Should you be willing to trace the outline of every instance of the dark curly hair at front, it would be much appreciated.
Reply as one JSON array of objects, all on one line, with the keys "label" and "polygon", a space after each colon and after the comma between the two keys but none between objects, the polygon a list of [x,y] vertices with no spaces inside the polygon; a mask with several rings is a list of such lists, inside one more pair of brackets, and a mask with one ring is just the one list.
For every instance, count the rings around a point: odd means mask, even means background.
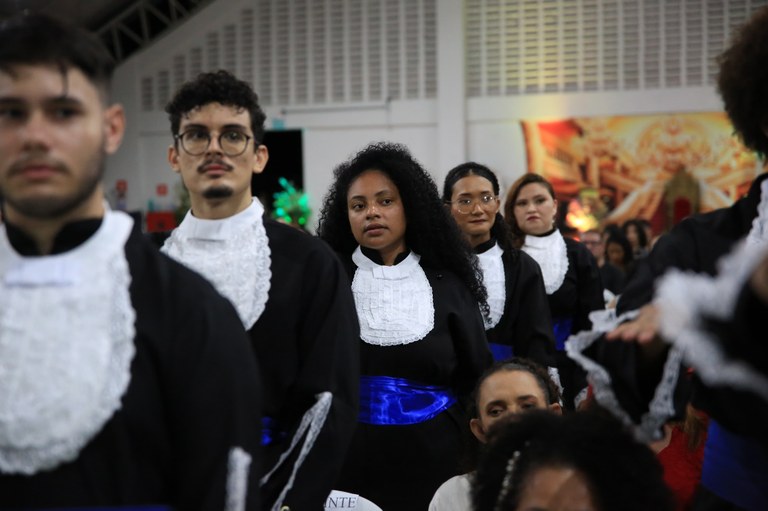
[{"label": "dark curly hair at front", "polygon": [[516,509],[524,492],[530,485],[532,475],[540,469],[551,468],[573,469],[585,479],[595,507],[604,511],[671,511],[673,507],[672,495],[664,483],[662,468],[651,449],[633,439],[614,418],[592,412],[582,412],[563,416],[539,411],[535,411],[497,423],[492,429],[472,484],[473,509],[480,511],[492,511]]},{"label": "dark curly hair at front", "polygon": [[717,88],[724,102],[725,109],[737,133],[745,145],[764,156],[768,155],[768,136],[764,133],[768,123],[768,8],[762,8],[754,14],[752,18],[736,32],[731,45],[717,58],[720,68],[717,80]]},{"label": "dark curly hair at front", "polygon": [[[455,184],[461,179],[465,177],[475,175],[486,179],[492,184],[493,192],[497,197],[500,193],[500,186],[495,173],[486,166],[475,162],[468,162],[459,165],[450,170],[446,177],[444,182],[442,200],[447,203],[451,201]],[[491,236],[496,239],[502,249],[509,252],[512,247],[511,235],[502,215],[500,208],[495,217],[494,225],[491,229]]]},{"label": "dark curly hair at front", "polygon": [[421,256],[422,265],[438,270],[448,270],[456,274],[472,293],[486,315],[488,310],[486,301],[487,296],[472,250],[464,240],[460,231],[440,200],[435,182],[426,171],[412,156],[406,147],[399,144],[381,142],[372,144],[357,153],[353,158],[339,165],[334,172],[334,182],[325,197],[317,232],[333,249],[342,254],[351,255],[358,245],[352,233],[348,219],[347,194],[352,183],[359,175],[368,170],[378,170],[387,175],[397,187],[403,204],[407,222],[405,240],[406,246]]},{"label": "dark curly hair at front", "polygon": [[186,115],[195,109],[213,103],[217,103],[250,112],[251,128],[254,138],[254,151],[264,140],[264,122],[266,117],[258,102],[258,97],[249,84],[237,78],[229,72],[224,70],[219,70],[214,72],[201,73],[193,80],[185,83],[177,92],[165,108],[171,123],[171,130],[173,135],[178,135],[182,116]]}]

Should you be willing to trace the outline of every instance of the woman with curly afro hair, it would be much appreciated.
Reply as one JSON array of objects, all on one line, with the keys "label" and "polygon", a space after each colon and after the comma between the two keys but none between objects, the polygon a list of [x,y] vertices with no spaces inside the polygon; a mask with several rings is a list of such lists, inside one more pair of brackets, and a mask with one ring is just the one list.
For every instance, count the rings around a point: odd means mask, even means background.
[{"label": "woman with curly afro hair", "polygon": [[337,251],[349,268],[361,332],[361,399],[358,427],[337,489],[359,494],[385,509],[425,509],[438,486],[445,480],[460,473],[459,458],[468,419],[464,413],[475,381],[492,361],[485,336],[482,312],[487,310],[485,293],[470,249],[446,211],[431,177],[403,145],[380,143],[370,145],[336,168],[334,182],[325,199],[317,233]]}]

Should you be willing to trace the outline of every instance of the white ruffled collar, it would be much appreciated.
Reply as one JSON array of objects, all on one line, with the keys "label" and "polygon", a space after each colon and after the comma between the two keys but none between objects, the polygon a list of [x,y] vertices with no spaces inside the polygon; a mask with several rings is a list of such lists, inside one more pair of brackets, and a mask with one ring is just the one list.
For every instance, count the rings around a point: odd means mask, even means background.
[{"label": "white ruffled collar", "polygon": [[249,330],[256,322],[265,308],[271,283],[271,252],[263,221],[264,209],[258,199],[253,198],[251,205],[244,210],[228,218],[211,220],[194,217],[190,210],[178,227],[166,241],[161,251],[201,274],[213,283],[219,292],[233,303],[245,328]]},{"label": "white ruffled collar", "polygon": [[361,337],[364,342],[375,345],[386,346],[409,344],[424,338],[434,327],[434,306],[431,286],[423,270],[419,264],[420,256],[411,251],[402,262],[392,266],[379,265],[364,255],[359,246],[351,256],[357,268],[352,282],[352,288],[361,329]]},{"label": "white ruffled collar", "polygon": [[133,220],[124,213],[107,211],[101,225],[94,235],[77,247],[65,253],[35,257],[21,257],[9,243],[4,226],[0,226],[0,375],[6,391],[0,394],[0,472],[31,475],[75,459],[81,450],[103,427],[121,405],[121,399],[130,382],[130,366],[134,355],[135,315],[129,292],[131,278],[124,247],[133,227]]},{"label": "white ruffled collar", "polygon": [[489,249],[481,253],[477,254],[479,264],[483,277],[483,282],[486,288],[488,296],[487,301],[490,310],[489,317],[483,315],[486,331],[496,326],[503,315],[506,301],[506,283],[504,267],[502,259],[503,251],[497,242]]},{"label": "white ruffled collar", "polygon": [[540,266],[545,286],[545,291],[549,296],[559,289],[562,285],[569,267],[566,244],[559,230],[555,229],[552,233],[544,236],[540,236],[526,235],[524,244],[521,249],[532,257]]},{"label": "white ruffled collar", "polygon": [[761,198],[757,208],[758,214],[753,221],[751,229],[747,236],[746,243],[750,245],[768,244],[768,179],[764,179],[761,184]]}]

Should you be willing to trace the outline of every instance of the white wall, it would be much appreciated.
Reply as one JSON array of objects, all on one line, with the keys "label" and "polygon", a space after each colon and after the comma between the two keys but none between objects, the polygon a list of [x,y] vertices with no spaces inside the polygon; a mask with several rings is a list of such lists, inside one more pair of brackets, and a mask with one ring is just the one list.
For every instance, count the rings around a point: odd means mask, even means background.
[{"label": "white wall", "polygon": [[[397,141],[408,145],[414,154],[434,175],[440,188],[442,178],[451,167],[470,159],[487,164],[498,172],[503,185],[508,185],[525,170],[526,166],[520,119],[556,119],[572,116],[617,115],[721,110],[720,101],[712,87],[689,87],[635,91],[529,95],[465,99],[462,21],[462,0],[439,0],[437,4],[438,76],[437,98],[309,107],[275,106],[267,108],[267,128],[277,119],[288,129],[301,129],[303,133],[304,181],[316,218],[322,198],[329,186],[334,167],[369,142],[383,140]],[[128,207],[144,210],[158,183],[175,184],[177,179],[167,166],[166,150],[171,141],[168,122],[163,112],[140,112],[140,76],[155,69],[163,68],[179,50],[199,43],[209,28],[236,21],[240,8],[254,4],[246,0],[217,0],[173,32],[121,65],[115,76],[114,97],[125,105],[128,113],[128,131],[120,152],[109,160],[106,181],[108,190],[119,177],[129,182]]]}]

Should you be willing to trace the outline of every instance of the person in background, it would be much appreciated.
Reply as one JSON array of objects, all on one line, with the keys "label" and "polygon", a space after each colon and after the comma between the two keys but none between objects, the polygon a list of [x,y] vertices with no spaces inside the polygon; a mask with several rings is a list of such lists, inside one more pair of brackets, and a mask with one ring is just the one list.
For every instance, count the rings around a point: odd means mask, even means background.
[{"label": "person in background", "polygon": [[499,422],[512,415],[517,415],[534,410],[548,410],[557,414],[562,413],[560,391],[545,367],[525,358],[514,357],[509,359],[497,362],[480,377],[473,392],[470,426],[474,438],[469,453],[468,473],[456,476],[443,483],[434,495],[429,507],[429,511],[472,511],[470,487],[477,460],[479,445],[486,443],[488,432]]},{"label": "person in background", "polygon": [[259,371],[234,308],[206,280],[156,251],[129,215],[106,208],[102,180],[106,155],[116,153],[125,130],[124,108],[110,101],[110,80],[115,63],[97,37],[58,20],[30,13],[0,23],[0,186],[6,223],[0,227],[0,505],[5,509],[154,507],[184,510],[259,510],[258,473],[260,460],[259,427],[261,404]]},{"label": "person in background", "polygon": [[262,370],[264,392],[263,442],[265,449],[262,484],[262,502],[265,509],[320,510],[332,489],[353,433],[358,403],[358,326],[347,274],[335,254],[320,240],[265,216],[264,206],[251,193],[251,176],[263,171],[268,159],[268,148],[263,144],[265,116],[251,87],[225,70],[201,74],[181,87],[166,107],[174,141],[167,154],[171,168],[180,175],[190,197],[191,209],[163,244],[162,251],[208,278],[235,305]]},{"label": "person in background", "polygon": [[649,244],[650,239],[647,236],[644,223],[638,219],[632,219],[625,222],[622,226],[622,231],[629,243],[632,249],[632,255],[634,259],[638,259],[644,257],[648,254],[650,249]]},{"label": "person in background", "polygon": [[335,169],[333,183],[325,198],[317,233],[342,256],[349,269],[361,331],[361,403],[357,430],[337,489],[357,493],[384,509],[425,509],[438,486],[448,478],[460,473],[459,458],[468,420],[464,411],[476,380],[493,361],[485,337],[482,309],[487,314],[486,296],[472,252],[441,202],[434,181],[403,145],[377,142],[368,146]]},{"label": "person in background", "polygon": [[613,234],[606,239],[605,246],[606,261],[621,271],[626,281],[630,279],[634,271],[635,261],[631,245],[625,236],[619,234]]},{"label": "person in background", "polygon": [[451,170],[446,177],[443,189],[443,200],[450,208],[451,215],[476,253],[487,292],[490,312],[486,322],[486,335],[496,360],[509,358],[513,354],[534,360],[548,367],[556,366],[552,325],[542,278],[538,264],[526,253],[512,246],[509,230],[500,212],[499,196],[500,191],[497,177],[488,167],[470,161]]},{"label": "person in background", "polygon": [[591,412],[585,412],[561,416],[539,411],[502,421],[493,428],[479,462],[477,471],[472,483],[472,501],[475,511],[577,510],[582,511],[672,511],[672,497],[662,478],[662,470],[652,451],[646,445],[637,442],[615,419]]},{"label": "person in background", "polygon": [[622,293],[625,282],[625,274],[606,259],[606,253],[605,240],[608,238],[596,230],[588,230],[581,235],[581,241],[590,251],[595,258],[599,268],[602,283],[605,291],[609,292],[611,296],[606,296],[606,303],[610,302],[618,295]]},{"label": "person in background", "polygon": [[583,244],[570,238],[564,238],[555,225],[557,206],[554,190],[549,182],[538,174],[529,173],[521,177],[510,187],[504,207],[506,221],[510,226],[516,245],[536,260],[542,270],[550,311],[552,315],[557,352],[557,363],[566,409],[574,409],[586,396],[586,382],[583,372],[568,359],[563,350],[565,341],[572,334],[591,328],[590,311],[605,309],[603,289],[597,264],[591,254]]}]

